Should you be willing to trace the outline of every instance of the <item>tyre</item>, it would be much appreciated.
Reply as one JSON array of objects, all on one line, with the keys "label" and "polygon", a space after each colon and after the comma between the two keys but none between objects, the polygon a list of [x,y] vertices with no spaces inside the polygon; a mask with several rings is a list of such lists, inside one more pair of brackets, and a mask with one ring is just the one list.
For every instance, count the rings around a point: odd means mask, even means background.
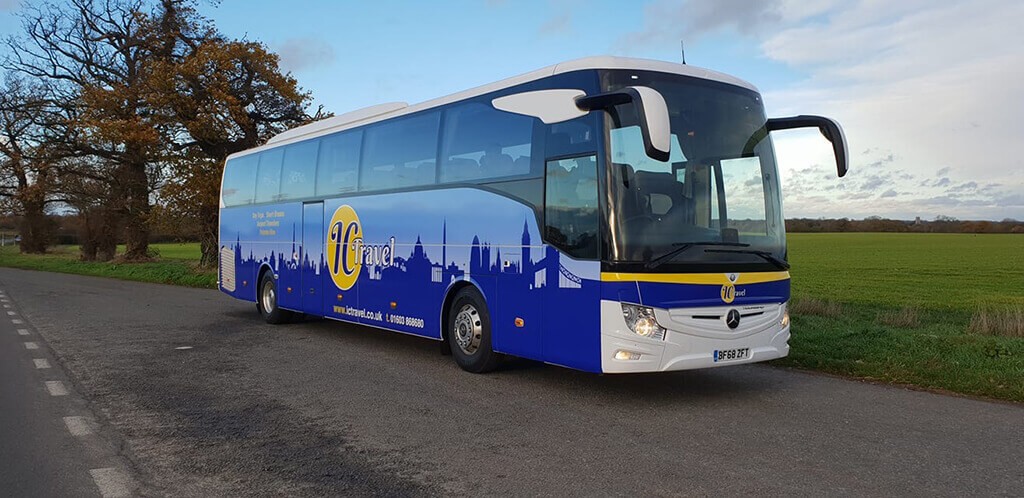
[{"label": "tyre", "polygon": [[295,313],[279,308],[277,301],[277,295],[276,282],[271,271],[266,271],[260,281],[257,296],[257,308],[265,321],[270,324],[281,324],[289,322],[293,317]]},{"label": "tyre", "polygon": [[481,294],[474,287],[465,287],[456,293],[449,311],[446,332],[454,360],[464,370],[474,373],[482,373],[492,371],[498,366],[499,356],[492,348],[491,327],[488,310]]}]

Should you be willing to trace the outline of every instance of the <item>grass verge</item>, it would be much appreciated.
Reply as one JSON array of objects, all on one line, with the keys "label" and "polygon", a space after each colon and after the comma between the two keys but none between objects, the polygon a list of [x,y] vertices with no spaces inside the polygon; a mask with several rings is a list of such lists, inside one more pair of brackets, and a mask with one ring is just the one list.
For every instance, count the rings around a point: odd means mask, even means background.
[{"label": "grass verge", "polygon": [[15,246],[0,247],[0,266],[17,268],[104,277],[135,281],[159,283],[204,288],[216,288],[216,269],[202,269],[193,261],[198,261],[198,245],[195,244],[195,257],[190,260],[184,256],[189,252],[188,245],[176,244],[168,244],[169,248],[164,248],[162,244],[155,244],[155,248],[162,253],[166,250],[175,256],[160,258],[156,261],[140,263],[108,262],[84,262],[79,260],[77,248],[72,246],[55,247],[50,253],[43,255],[28,255],[20,254]]},{"label": "grass verge", "polygon": [[883,311],[877,314],[876,321],[881,324],[893,327],[909,329],[916,328],[920,325],[919,314],[919,310],[913,306],[905,306],[898,310],[891,310]]},{"label": "grass verge", "polygon": [[[1024,338],[1024,307],[1015,309],[995,310],[979,310],[972,316],[968,329],[972,333],[984,335],[1008,337]],[[1024,382],[1024,376],[1021,381]]]},{"label": "grass verge", "polygon": [[1020,338],[968,333],[972,316],[969,312],[942,310],[916,311],[917,326],[905,327],[905,308],[881,309],[875,306],[845,305],[843,316],[837,317],[793,314],[790,356],[773,362],[775,364],[882,382],[913,385],[925,388],[1019,402],[1024,402],[1024,342]]},{"label": "grass verge", "polygon": [[837,302],[824,300],[813,298],[792,299],[789,305],[789,310],[795,314],[808,315],[833,318],[839,317],[843,311],[842,305]]}]

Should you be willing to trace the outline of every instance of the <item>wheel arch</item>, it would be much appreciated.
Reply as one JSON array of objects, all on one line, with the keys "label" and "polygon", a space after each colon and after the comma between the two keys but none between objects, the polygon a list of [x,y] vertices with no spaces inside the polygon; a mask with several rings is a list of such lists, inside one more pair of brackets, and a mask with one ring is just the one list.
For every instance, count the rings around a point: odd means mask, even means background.
[{"label": "wheel arch", "polygon": [[277,280],[277,277],[272,268],[268,263],[262,263],[259,269],[258,269],[255,282],[256,282],[257,289],[262,281],[264,275],[268,272],[270,272],[275,280]]},{"label": "wheel arch", "polygon": [[450,313],[450,308],[454,300],[455,295],[464,288],[471,287],[475,289],[482,297],[483,294],[478,286],[472,282],[467,280],[461,280],[452,284],[447,290],[442,303],[440,317],[440,334],[443,341],[447,342],[446,330]]}]

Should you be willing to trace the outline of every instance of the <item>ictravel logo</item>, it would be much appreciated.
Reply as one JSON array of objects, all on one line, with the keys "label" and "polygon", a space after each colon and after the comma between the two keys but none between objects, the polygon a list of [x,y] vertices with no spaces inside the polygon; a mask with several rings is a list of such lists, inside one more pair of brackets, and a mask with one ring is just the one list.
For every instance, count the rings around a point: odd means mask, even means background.
[{"label": "ictravel logo", "polygon": [[355,285],[364,264],[370,264],[388,267],[393,265],[395,240],[392,236],[387,245],[368,245],[364,243],[364,234],[357,212],[349,205],[342,205],[334,213],[328,226],[327,249],[328,265],[333,282],[341,290],[348,290]]}]

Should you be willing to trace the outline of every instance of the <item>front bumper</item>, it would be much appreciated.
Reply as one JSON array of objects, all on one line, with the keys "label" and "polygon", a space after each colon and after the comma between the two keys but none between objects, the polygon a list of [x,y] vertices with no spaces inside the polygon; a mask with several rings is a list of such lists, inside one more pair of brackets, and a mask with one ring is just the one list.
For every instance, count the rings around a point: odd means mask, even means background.
[{"label": "front bumper", "polygon": [[[787,356],[789,351],[790,326],[779,323],[786,311],[785,303],[732,307],[687,308],[670,310],[655,309],[655,315],[660,325],[667,329],[664,340],[650,339],[639,336],[630,330],[623,319],[621,302],[602,300],[601,305],[602,330],[601,339],[602,369],[603,373],[633,373],[680,370],[724,366],[764,361]],[[740,360],[715,361],[714,351],[750,348],[749,357]],[[730,309],[736,309],[744,315],[738,327],[731,329],[726,325],[724,317]],[[639,352],[639,359],[615,359],[618,351]]]}]

